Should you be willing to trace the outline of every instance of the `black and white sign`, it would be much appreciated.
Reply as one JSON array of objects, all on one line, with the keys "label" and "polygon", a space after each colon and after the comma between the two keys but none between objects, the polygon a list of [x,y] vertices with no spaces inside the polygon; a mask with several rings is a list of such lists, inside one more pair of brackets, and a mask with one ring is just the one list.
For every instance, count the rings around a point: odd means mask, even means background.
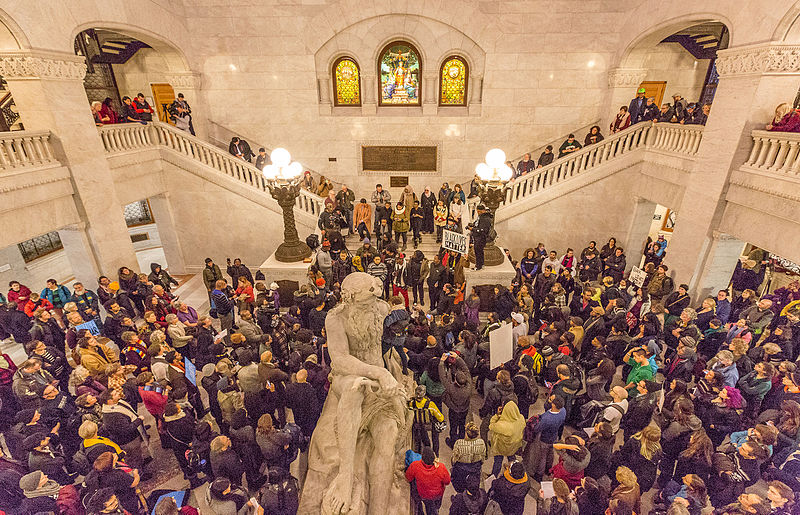
[{"label": "black and white sign", "polygon": [[466,235],[456,232],[447,230],[443,230],[443,237],[442,246],[444,249],[463,254],[468,254],[468,238]]},{"label": "black and white sign", "polygon": [[646,279],[647,275],[645,271],[634,266],[631,270],[629,276],[629,281],[638,287],[641,288],[644,283]]}]

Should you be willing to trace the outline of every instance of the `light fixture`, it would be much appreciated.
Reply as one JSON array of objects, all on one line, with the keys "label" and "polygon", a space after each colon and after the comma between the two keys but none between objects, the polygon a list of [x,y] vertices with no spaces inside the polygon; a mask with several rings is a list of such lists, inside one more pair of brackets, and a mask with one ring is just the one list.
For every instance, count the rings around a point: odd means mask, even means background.
[{"label": "light fixture", "polygon": [[510,181],[513,176],[513,171],[506,163],[506,155],[503,150],[496,148],[488,151],[485,157],[485,162],[477,165],[475,171],[481,181],[491,183],[504,183]]},{"label": "light fixture", "polygon": [[265,166],[262,171],[264,178],[265,185],[282,209],[284,225],[284,242],[275,250],[275,259],[281,262],[299,262],[311,255],[311,249],[299,239],[293,212],[296,200],[300,193],[300,183],[299,179],[303,172],[303,166],[298,162],[292,162],[290,152],[283,148],[275,148],[269,156],[272,163]]},{"label": "light fixture", "polygon": [[262,171],[264,176],[267,181],[283,184],[293,183],[303,172],[303,166],[298,162],[291,162],[291,155],[288,150],[281,148],[276,148],[271,152],[270,157],[272,163],[265,166]]}]

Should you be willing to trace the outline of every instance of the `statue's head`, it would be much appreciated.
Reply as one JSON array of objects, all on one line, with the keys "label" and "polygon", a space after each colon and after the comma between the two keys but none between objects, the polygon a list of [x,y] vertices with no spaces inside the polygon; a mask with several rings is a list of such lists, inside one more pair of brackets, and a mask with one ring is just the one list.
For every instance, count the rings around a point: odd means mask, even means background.
[{"label": "statue's head", "polygon": [[380,296],[382,292],[382,283],[379,279],[363,272],[353,272],[345,277],[341,284],[341,292],[344,303],[363,303],[374,299]]}]

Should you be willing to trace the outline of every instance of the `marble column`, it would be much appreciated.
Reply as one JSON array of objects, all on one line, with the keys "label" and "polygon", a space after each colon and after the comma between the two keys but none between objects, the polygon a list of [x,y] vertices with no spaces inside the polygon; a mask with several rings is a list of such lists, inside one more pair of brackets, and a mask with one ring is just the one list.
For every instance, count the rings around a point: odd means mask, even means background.
[{"label": "marble column", "polygon": [[739,258],[744,250],[746,243],[733,236],[713,230],[707,250],[708,258],[695,283],[693,291],[695,299],[699,300],[708,296],[715,296],[718,291],[726,288],[736,267]]},{"label": "marble column", "polygon": [[192,72],[180,72],[166,75],[166,79],[173,88],[177,98],[178,93],[183,93],[186,100],[192,109],[192,123],[195,130],[196,136],[205,141],[208,141],[208,111],[206,99],[201,89],[201,74]]},{"label": "marble column", "polygon": [[96,259],[93,251],[91,242],[84,223],[78,223],[57,230],[76,281],[84,283],[85,288],[95,290],[98,276],[113,273],[112,269],[103,271]]},{"label": "marble column", "polygon": [[155,220],[159,235],[167,262],[168,271],[172,274],[185,274],[185,262],[179,238],[178,231],[175,225],[169,192],[148,198],[152,214]]},{"label": "marble column", "polygon": [[91,255],[95,264],[103,273],[112,274],[122,265],[138,269],[136,257],[126,226],[122,207],[115,191],[115,187],[102,143],[90,112],[89,103],[83,84],[85,69],[84,58],[69,54],[39,51],[0,54],[0,73],[6,80],[26,129],[33,130],[47,130],[53,133],[54,146],[57,159],[69,168],[75,189],[75,203],[84,224]]},{"label": "marble column", "polygon": [[634,266],[640,267],[644,243],[647,239],[649,230],[652,224],[653,217],[657,204],[651,201],[637,196],[633,198],[634,203],[630,226],[624,242],[620,242],[620,246],[623,246],[627,259],[627,270],[629,270]]},{"label": "marble column", "polygon": [[[757,45],[720,51],[717,66],[720,78],[712,108],[681,204],[666,261],[674,271],[676,282],[688,282],[694,295],[727,286],[727,279],[709,272],[718,244],[713,233],[719,225],[725,206],[725,195],[731,171],[740,167],[748,158],[752,145],[751,130],[760,129],[773,118],[776,105],[791,99],[797,89],[797,82],[800,77],[800,60],[781,58],[784,52],[792,50],[777,45]],[[711,285],[707,281],[714,276],[719,284]]]}]

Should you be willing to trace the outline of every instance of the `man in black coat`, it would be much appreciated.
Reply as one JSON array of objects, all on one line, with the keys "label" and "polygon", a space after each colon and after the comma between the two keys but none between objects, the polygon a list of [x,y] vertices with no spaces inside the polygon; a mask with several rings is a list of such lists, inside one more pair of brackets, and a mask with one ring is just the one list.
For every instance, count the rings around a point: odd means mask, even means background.
[{"label": "man in black coat", "polygon": [[319,416],[321,412],[316,391],[313,386],[307,382],[308,374],[307,369],[301,368],[296,374],[296,382],[287,384],[285,390],[287,407],[291,409],[293,413],[295,422],[301,429],[305,437],[310,438],[316,426]]},{"label": "man in black coat", "polygon": [[190,447],[194,437],[196,422],[193,416],[185,412],[175,402],[170,402],[165,406],[164,413],[164,421],[163,425],[164,433],[162,437],[166,446],[173,450],[175,456],[184,474],[185,479],[188,479],[193,482],[196,480],[196,473],[192,471],[186,457],[186,452]]},{"label": "man in black coat", "polygon": [[475,261],[475,270],[481,270],[484,265],[484,250],[489,238],[489,234],[492,228],[493,222],[493,218],[484,205],[482,204],[477,206],[478,218],[472,229],[472,236],[474,245]]},{"label": "man in black coat", "polygon": [[630,125],[633,125],[642,121],[642,118],[644,114],[647,101],[645,97],[645,88],[641,87],[637,90],[636,97],[632,99],[629,105],[628,112],[630,116]]},{"label": "man in black coat", "polygon": [[41,341],[47,346],[56,349],[63,349],[65,342],[65,335],[54,318],[52,316],[49,311],[40,308],[35,311],[34,315],[33,324],[29,332],[32,339]]},{"label": "man in black coat", "polygon": [[32,325],[30,318],[23,312],[18,310],[17,302],[8,302],[4,311],[0,311],[0,324],[5,332],[12,335],[17,343],[27,343],[33,339],[29,333]]}]

